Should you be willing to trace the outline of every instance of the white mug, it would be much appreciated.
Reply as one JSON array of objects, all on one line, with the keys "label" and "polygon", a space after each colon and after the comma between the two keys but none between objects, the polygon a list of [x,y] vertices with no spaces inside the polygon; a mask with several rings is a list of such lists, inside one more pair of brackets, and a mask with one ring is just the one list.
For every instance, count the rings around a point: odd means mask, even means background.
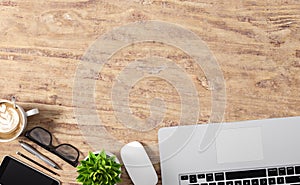
[{"label": "white mug", "polygon": [[8,142],[13,140],[20,136],[25,129],[27,125],[27,117],[38,114],[40,110],[36,109],[32,109],[28,111],[25,112],[23,108],[20,106],[16,104],[14,96],[11,101],[5,100],[0,100],[0,142]]}]

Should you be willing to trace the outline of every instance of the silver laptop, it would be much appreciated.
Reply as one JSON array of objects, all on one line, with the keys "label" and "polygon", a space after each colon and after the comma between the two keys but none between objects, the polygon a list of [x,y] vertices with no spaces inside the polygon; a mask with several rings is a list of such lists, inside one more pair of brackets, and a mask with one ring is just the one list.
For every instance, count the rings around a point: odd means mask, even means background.
[{"label": "silver laptop", "polygon": [[300,117],[291,117],[287,118],[282,118],[261,120],[247,121],[227,123],[207,124],[161,128],[158,133],[162,179],[162,185],[258,185],[281,184],[300,184]]}]

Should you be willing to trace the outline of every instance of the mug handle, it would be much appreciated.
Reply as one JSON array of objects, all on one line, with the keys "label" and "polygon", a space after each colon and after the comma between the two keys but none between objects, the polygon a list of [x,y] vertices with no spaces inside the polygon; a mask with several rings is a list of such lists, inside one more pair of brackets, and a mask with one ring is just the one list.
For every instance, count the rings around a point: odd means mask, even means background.
[{"label": "mug handle", "polygon": [[39,113],[39,111],[36,107],[35,109],[32,109],[28,111],[25,113],[27,117],[35,115]]}]

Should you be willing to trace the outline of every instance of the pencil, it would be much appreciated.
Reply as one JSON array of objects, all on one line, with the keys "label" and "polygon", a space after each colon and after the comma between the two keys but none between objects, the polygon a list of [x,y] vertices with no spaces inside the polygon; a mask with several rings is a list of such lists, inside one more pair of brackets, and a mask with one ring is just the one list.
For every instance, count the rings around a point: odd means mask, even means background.
[{"label": "pencil", "polygon": [[17,154],[24,158],[37,165],[50,172],[55,175],[59,176],[60,175],[50,169],[44,166],[37,162],[26,156],[19,152],[15,153]]}]

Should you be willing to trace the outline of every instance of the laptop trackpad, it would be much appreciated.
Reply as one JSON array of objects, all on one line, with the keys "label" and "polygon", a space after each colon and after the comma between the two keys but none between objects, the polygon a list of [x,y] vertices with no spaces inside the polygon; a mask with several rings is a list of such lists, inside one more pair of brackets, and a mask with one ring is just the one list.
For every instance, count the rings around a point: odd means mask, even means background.
[{"label": "laptop trackpad", "polygon": [[251,128],[242,128],[222,130],[217,137],[216,142],[217,153],[217,157],[218,163],[224,163],[245,162],[252,161],[263,160],[263,152],[261,127],[253,127]]}]

